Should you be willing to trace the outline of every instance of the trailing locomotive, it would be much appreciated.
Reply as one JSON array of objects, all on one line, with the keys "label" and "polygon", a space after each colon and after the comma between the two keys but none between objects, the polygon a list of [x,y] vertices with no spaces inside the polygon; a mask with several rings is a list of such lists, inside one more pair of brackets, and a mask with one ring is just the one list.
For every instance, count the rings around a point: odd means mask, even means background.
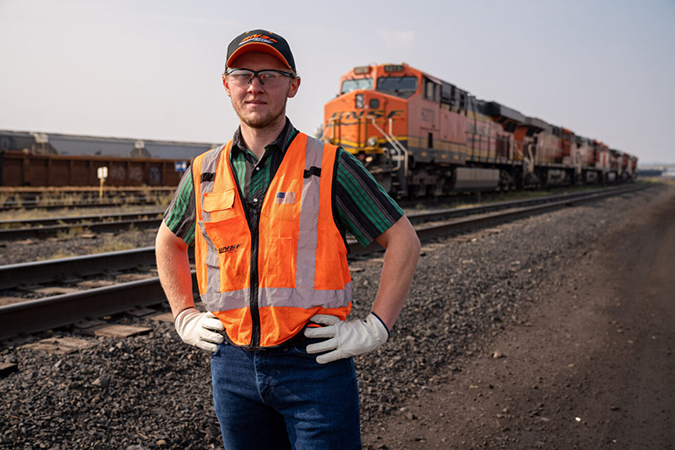
[{"label": "trailing locomotive", "polygon": [[549,186],[633,180],[636,176],[637,157],[610,148],[604,143],[577,135],[568,129],[549,124],[539,119],[525,116],[519,112],[496,102],[480,100],[454,85],[438,79],[405,64],[356,67],[341,78],[340,94],[325,105],[324,139],[354,154],[388,192],[398,196],[441,195],[448,192],[524,189]]}]

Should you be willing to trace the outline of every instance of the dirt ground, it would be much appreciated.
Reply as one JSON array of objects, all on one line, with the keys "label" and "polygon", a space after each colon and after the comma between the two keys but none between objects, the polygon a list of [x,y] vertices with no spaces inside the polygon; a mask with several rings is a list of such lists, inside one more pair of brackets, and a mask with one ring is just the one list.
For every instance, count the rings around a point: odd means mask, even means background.
[{"label": "dirt ground", "polygon": [[480,355],[465,358],[459,365],[464,369],[449,374],[444,384],[433,393],[420,394],[419,398],[381,424],[380,432],[366,443],[381,449],[470,449],[475,448],[546,449],[675,449],[675,282],[675,189],[671,189],[620,225],[612,228],[588,249],[529,293],[535,302],[526,319],[491,338]]}]

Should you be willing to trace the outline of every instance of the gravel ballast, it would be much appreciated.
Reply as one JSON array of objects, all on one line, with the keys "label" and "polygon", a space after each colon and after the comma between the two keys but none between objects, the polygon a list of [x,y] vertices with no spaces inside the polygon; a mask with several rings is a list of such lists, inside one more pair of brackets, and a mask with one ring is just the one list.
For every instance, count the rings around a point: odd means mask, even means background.
[{"label": "gravel ballast", "polygon": [[[506,324],[522,321],[523,312],[537,300],[528,295],[531,288],[585,251],[585,244],[595,240],[625,216],[626,212],[642,207],[667,187],[655,187],[635,193],[628,194],[480,230],[468,235],[445,238],[423,244],[422,253],[407,304],[386,345],[375,352],[355,359],[361,394],[361,412],[364,435],[377,433],[380,420],[423,391],[432,392],[454,371],[461,370],[457,358],[481,351],[481,340],[503,329]],[[217,421],[212,408],[209,355],[181,342],[171,324],[124,315],[111,318],[109,322],[141,325],[153,328],[150,334],[123,339],[116,339],[79,335],[74,331],[60,331],[50,336],[79,337],[96,345],[70,354],[50,354],[13,346],[0,348],[0,362],[17,364],[19,369],[0,378],[0,446],[4,448],[86,449],[189,449],[222,448]],[[364,317],[369,312],[379,281],[381,258],[352,262],[355,291],[352,317]]]}]

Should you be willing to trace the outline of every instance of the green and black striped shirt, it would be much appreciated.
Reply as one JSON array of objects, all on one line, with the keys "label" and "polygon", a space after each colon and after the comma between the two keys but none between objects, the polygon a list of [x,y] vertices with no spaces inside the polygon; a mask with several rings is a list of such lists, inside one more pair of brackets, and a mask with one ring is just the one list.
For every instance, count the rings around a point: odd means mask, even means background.
[{"label": "green and black striped shirt", "polygon": [[[367,246],[403,216],[403,211],[375,180],[372,176],[354,156],[341,148],[337,151],[339,159],[334,187],[334,208],[339,228],[352,234],[362,246]],[[241,136],[240,128],[235,132],[230,155],[231,164],[245,200],[258,198],[262,201],[288,147],[298,133],[287,118],[285,128],[276,140],[265,148],[263,156],[260,160],[247,148]],[[164,222],[173,233],[180,237],[189,245],[193,243],[196,221],[194,186],[190,167],[185,173],[164,216]]]}]

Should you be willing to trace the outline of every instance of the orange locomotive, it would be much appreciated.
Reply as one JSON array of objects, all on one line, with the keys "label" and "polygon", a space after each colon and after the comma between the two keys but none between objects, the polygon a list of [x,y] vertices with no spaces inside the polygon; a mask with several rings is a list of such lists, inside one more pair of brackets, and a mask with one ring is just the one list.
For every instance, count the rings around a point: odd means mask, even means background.
[{"label": "orange locomotive", "polygon": [[519,112],[498,103],[480,100],[460,88],[406,65],[385,64],[357,67],[342,77],[340,94],[325,105],[324,139],[355,154],[388,192],[400,196],[436,195],[456,191],[504,190],[545,186],[632,180],[636,175],[637,158],[609,148],[603,143],[576,135],[570,130],[551,125],[539,119],[525,116]]}]

